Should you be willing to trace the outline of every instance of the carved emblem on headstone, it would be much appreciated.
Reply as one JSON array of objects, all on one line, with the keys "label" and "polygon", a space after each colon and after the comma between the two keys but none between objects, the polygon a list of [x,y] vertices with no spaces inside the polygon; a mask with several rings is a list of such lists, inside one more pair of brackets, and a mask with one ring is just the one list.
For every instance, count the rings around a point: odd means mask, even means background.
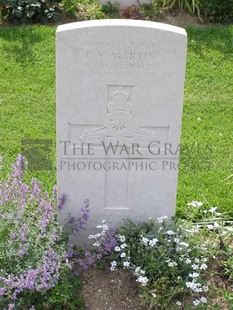
[{"label": "carved emblem on headstone", "polygon": [[155,133],[151,131],[146,130],[138,126],[134,123],[134,119],[132,110],[133,106],[132,96],[134,86],[130,85],[106,85],[107,89],[107,101],[105,121],[106,124],[97,128],[90,130],[86,129],[80,138],[83,142],[87,143],[92,142],[101,142],[107,139],[116,138],[120,141],[132,143],[134,140],[134,142],[138,139],[148,139],[155,138]]}]

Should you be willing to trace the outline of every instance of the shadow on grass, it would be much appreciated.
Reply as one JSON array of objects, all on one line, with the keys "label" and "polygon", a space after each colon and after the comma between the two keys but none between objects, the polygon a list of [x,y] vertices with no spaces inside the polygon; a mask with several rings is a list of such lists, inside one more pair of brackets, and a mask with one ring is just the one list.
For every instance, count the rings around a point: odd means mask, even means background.
[{"label": "shadow on grass", "polygon": [[38,31],[38,27],[39,28],[44,26],[13,26],[11,27],[7,27],[0,29],[0,40],[2,39],[3,44],[2,45],[2,50],[6,52],[9,56],[12,55],[16,61],[23,64],[25,61],[33,63],[35,59],[33,51],[34,49],[34,45],[42,41],[46,41],[47,39],[43,31]]},{"label": "shadow on grass", "polygon": [[187,27],[187,31],[189,42],[188,46],[189,50],[195,52],[201,56],[204,54],[204,50],[208,49],[218,51],[224,54],[229,55],[233,53],[233,26],[210,26],[212,27],[201,28]]}]

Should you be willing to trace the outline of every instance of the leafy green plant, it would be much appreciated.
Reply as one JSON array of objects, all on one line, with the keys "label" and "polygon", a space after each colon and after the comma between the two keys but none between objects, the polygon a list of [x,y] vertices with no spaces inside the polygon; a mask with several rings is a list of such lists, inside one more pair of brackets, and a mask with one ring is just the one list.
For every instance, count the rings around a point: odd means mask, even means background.
[{"label": "leafy green plant", "polygon": [[73,18],[77,16],[76,15],[78,10],[77,0],[63,0],[61,6],[62,10],[69,18]]},{"label": "leafy green plant", "polygon": [[161,13],[156,3],[155,2],[151,3],[140,3],[139,1],[139,12],[143,19],[156,20],[156,19]]},{"label": "leafy green plant", "polygon": [[145,223],[136,224],[129,220],[126,221],[124,226],[120,227],[117,231],[116,237],[116,243],[114,250],[108,258],[111,263],[110,269],[113,271],[119,268],[126,268],[132,271],[141,287],[141,297],[148,306],[160,309],[167,309],[167,307],[186,307],[191,310],[193,306],[197,306],[201,309],[206,309],[208,285],[206,280],[210,271],[209,268],[213,263],[217,263],[224,271],[223,275],[227,275],[230,280],[233,276],[232,269],[233,260],[232,259],[233,250],[232,243],[233,227],[226,214],[219,213],[216,207],[211,207],[206,206],[201,202],[195,200],[187,204],[187,212],[189,215],[189,220],[175,219],[168,221],[166,215],[156,220],[151,219]]},{"label": "leafy green plant", "polygon": [[232,23],[233,21],[233,0],[212,0],[210,1],[206,0],[202,0],[203,6],[202,10],[205,17],[205,18],[211,22],[216,23]]},{"label": "leafy green plant", "polygon": [[109,18],[119,18],[120,14],[120,5],[116,2],[117,3],[113,3],[109,1],[106,2],[106,3],[101,6],[101,11]]},{"label": "leafy green plant", "polygon": [[206,303],[205,293],[208,289],[202,275],[207,268],[206,248],[202,247],[195,236],[191,236],[185,228],[178,224],[166,221],[166,217],[160,217],[156,221],[150,220],[147,223],[137,224],[127,220],[124,226],[118,229],[116,237],[117,243],[111,256],[111,271],[119,267],[127,268],[133,272],[142,289],[141,296],[144,301],[152,307],[159,307],[159,309],[164,309],[173,302],[181,305],[183,297],[187,294],[192,294],[194,297],[193,303],[196,304]]},{"label": "leafy green plant", "polygon": [[135,19],[139,18],[140,14],[139,16],[139,8],[135,5],[134,5],[127,7],[123,12],[123,16],[128,19]]},{"label": "leafy green plant", "polygon": [[94,0],[77,0],[77,18],[80,20],[87,20],[98,19],[102,19],[106,17],[99,4],[98,1]]},{"label": "leafy green plant", "polygon": [[162,7],[163,9],[167,9],[178,8],[179,10],[183,10],[187,11],[191,14],[197,15],[200,20],[202,20],[201,17],[201,10],[202,0],[154,0],[153,3],[157,4],[157,5]]},{"label": "leafy green plant", "polygon": [[2,13],[4,19],[15,24],[20,24],[35,23],[39,22],[41,23],[52,22],[56,22],[60,20],[60,15],[59,0],[0,0],[0,4]]}]

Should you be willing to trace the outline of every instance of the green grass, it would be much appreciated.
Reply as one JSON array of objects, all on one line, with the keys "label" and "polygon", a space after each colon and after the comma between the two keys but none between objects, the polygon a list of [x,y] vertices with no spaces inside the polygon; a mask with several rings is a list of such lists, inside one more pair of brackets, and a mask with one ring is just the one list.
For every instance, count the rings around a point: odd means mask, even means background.
[{"label": "green grass", "polygon": [[[183,217],[187,201],[195,200],[206,201],[211,205],[218,205],[221,211],[228,211],[233,210],[232,193],[232,185],[229,181],[221,182],[232,173],[233,147],[233,85],[232,81],[233,73],[233,26],[224,26],[226,27],[188,28],[188,49],[182,133],[182,148],[178,188],[177,213]],[[6,27],[0,29],[0,138],[0,152],[4,157],[6,164],[13,162],[17,154],[21,152],[21,139],[51,139],[54,147],[51,158],[53,162],[53,170],[32,173],[43,182],[46,188],[51,189],[56,182],[55,161],[55,28],[46,26],[29,26],[25,27]]]}]

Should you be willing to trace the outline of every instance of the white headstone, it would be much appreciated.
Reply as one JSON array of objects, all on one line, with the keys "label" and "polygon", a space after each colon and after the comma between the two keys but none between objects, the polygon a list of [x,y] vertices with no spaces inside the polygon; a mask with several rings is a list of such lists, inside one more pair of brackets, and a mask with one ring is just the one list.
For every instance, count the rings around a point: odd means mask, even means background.
[{"label": "white headstone", "polygon": [[89,199],[91,208],[88,232],[92,231],[95,226],[105,219],[109,225],[116,227],[121,224],[123,218],[130,218],[135,221],[141,221],[166,215],[169,217],[175,214],[177,184],[179,148],[181,125],[186,53],[186,33],[184,29],[154,22],[127,20],[99,20],[74,23],[58,26],[57,33],[57,152],[58,194],[65,194],[67,198],[65,208],[59,212],[60,221],[64,220],[69,213],[74,216],[78,215],[85,199]]},{"label": "white headstone", "polygon": [[[108,2],[112,2],[110,3],[116,4],[116,3],[120,4],[121,7],[124,8],[134,5],[138,6],[139,5],[137,0],[99,0],[99,3],[102,4],[106,4]],[[147,4],[151,3],[153,1],[151,0],[139,0],[140,4],[146,3]]]}]

